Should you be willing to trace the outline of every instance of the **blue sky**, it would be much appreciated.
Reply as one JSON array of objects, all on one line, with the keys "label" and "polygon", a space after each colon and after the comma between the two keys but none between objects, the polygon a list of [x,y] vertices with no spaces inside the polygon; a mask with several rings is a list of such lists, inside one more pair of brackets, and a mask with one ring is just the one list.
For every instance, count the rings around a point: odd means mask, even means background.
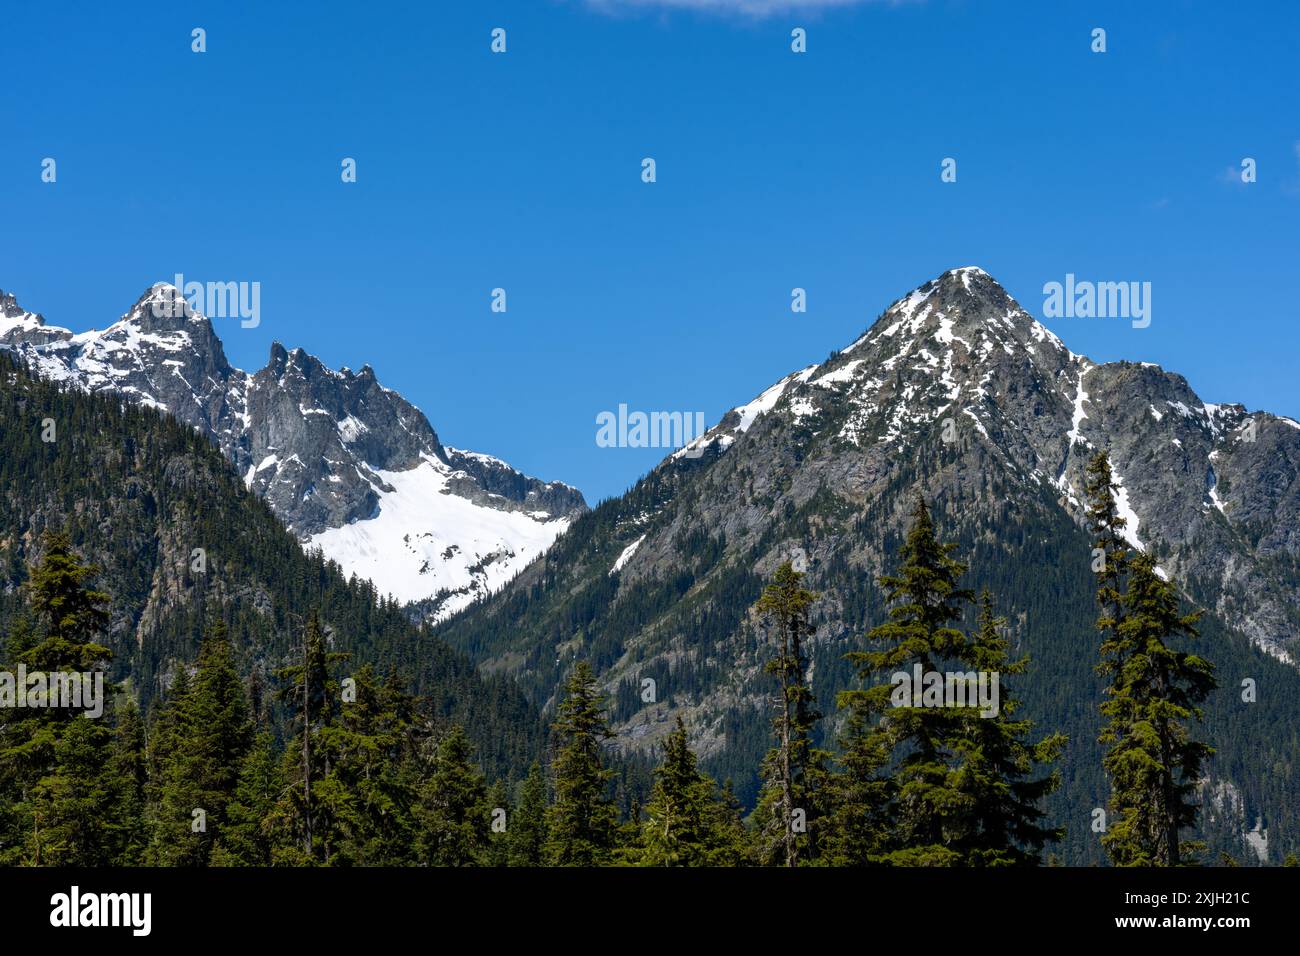
[{"label": "blue sky", "polygon": [[[765,0],[479,0],[473,3],[315,4],[310,14],[266,4],[10,4],[5,13],[5,81],[0,87],[0,285],[52,322],[80,329],[109,324],[151,283],[173,277],[262,283],[261,326],[217,321],[232,362],[251,370],[264,365],[273,339],[309,350],[334,367],[372,365],[382,381],[420,405],[446,443],[499,455],[529,473],[578,485],[592,502],[630,486],[663,452],[596,447],[595,415],[605,409],[705,411],[709,423],[783,375],[851,342],[892,299],[948,268],[977,263],[1040,317],[1043,283],[1065,277],[1152,282],[1153,324],[1144,330],[1116,320],[1057,319],[1047,322],[1076,353],[1156,362],[1184,374],[1204,399],[1300,416],[1294,365],[1300,352],[1300,73],[1297,69],[1298,4],[861,2],[771,4]],[[1236,175],[1243,156],[1257,159],[1258,182],[1244,186]],[[792,287],[808,289],[807,314],[789,312]],[[792,27],[808,29],[808,53],[790,52]],[[507,29],[507,54],[489,52],[492,28]],[[42,158],[58,160],[58,183],[40,182]],[[489,311],[492,288],[507,289],[508,313]],[[358,182],[340,182],[341,158],[357,159]],[[957,183],[939,181],[942,158],[958,160]],[[206,28],[208,52],[191,53],[190,30]],[[1090,52],[1092,28],[1107,29],[1107,53]],[[641,183],[641,159],[655,157],[658,182]]]}]

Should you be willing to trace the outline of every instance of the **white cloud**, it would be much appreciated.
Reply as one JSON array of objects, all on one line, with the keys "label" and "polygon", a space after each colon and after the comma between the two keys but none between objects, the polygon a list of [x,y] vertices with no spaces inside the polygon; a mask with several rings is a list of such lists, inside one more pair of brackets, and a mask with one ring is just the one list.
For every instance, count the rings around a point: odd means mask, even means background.
[{"label": "white cloud", "polygon": [[896,5],[908,0],[586,0],[590,7],[605,12],[628,11],[638,9],[674,9],[726,14],[738,14],[757,18],[803,11],[812,12],[836,8],[844,8],[869,4],[885,4]]},{"label": "white cloud", "polygon": [[1217,178],[1222,183],[1231,186],[1239,186],[1244,185],[1242,178],[1242,169],[1239,167],[1229,166],[1224,168]]}]

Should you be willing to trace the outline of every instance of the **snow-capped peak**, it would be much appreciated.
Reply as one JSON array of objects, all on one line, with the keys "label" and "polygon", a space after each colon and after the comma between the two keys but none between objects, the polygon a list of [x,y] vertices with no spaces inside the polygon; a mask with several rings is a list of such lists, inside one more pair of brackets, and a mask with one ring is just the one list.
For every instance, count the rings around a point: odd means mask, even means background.
[{"label": "snow-capped peak", "polygon": [[396,392],[381,386],[369,364],[358,373],[331,370],[305,350],[273,343],[267,366],[253,374],[231,366],[209,319],[188,304],[175,285],[160,283],[149,288],[125,314],[107,328],[80,333],[51,329],[18,308],[12,297],[0,295],[0,344],[16,349],[38,374],[91,391],[111,391],[140,404],[164,410],[214,439],[252,490],[264,498],[291,531],[351,571],[372,578],[379,591],[410,600],[431,600],[430,615],[443,615],[501,584],[544,550],[586,506],[577,489],[528,477],[495,457],[445,448],[424,415]]}]

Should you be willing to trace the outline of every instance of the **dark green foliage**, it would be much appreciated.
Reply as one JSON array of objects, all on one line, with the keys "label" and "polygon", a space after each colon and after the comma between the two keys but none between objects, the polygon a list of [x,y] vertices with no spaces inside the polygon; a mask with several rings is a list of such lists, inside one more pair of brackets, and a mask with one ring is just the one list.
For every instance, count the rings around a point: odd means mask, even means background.
[{"label": "dark green foliage", "polygon": [[1192,862],[1194,854],[1205,849],[1202,842],[1181,840],[1180,831],[1195,826],[1198,810],[1197,792],[1203,765],[1214,749],[1190,738],[1187,723],[1203,716],[1201,705],[1215,686],[1213,665],[1199,656],[1169,647],[1171,639],[1195,637],[1198,614],[1182,614],[1174,587],[1157,575],[1153,558],[1144,552],[1131,561],[1122,622],[1102,645],[1100,673],[1113,679],[1101,712],[1110,719],[1099,740],[1109,746],[1103,763],[1112,781],[1109,827],[1102,841],[1117,866],[1175,866]]},{"label": "dark green foliage", "polygon": [[[6,644],[14,659],[5,669],[8,677],[19,664],[52,682],[54,673],[74,672],[79,680],[102,681],[101,714],[89,707],[53,706],[55,701],[45,698],[45,706],[15,709],[13,699],[6,704],[0,736],[0,864],[99,866],[135,861],[140,851],[139,805],[140,785],[138,716],[127,717],[120,735],[114,733],[110,698],[115,689],[103,679],[110,651],[96,639],[107,623],[107,595],[89,587],[97,571],[74,552],[66,535],[50,532],[42,536],[43,554],[24,589],[30,602],[30,615]],[[13,676],[14,694],[27,694]]]},{"label": "dark green foliage", "polygon": [[991,717],[974,708],[965,708],[955,731],[953,751],[957,761],[955,789],[966,798],[966,826],[954,843],[964,866],[1038,865],[1044,845],[1060,840],[1064,829],[1044,825],[1043,800],[1060,785],[1059,771],[1034,778],[1035,767],[1056,762],[1067,740],[1059,732],[1032,744],[1024,740],[1033,726],[1030,721],[1013,716],[1020,707],[1006,678],[1027,673],[1030,658],[1011,659],[1008,644],[999,631],[1007,623],[994,615],[991,596],[987,590],[981,596],[977,629],[959,662],[976,671],[1000,676],[999,711]]},{"label": "dark green foliage", "polygon": [[338,792],[346,795],[346,823],[333,860],[338,865],[377,865],[411,859],[411,837],[422,769],[419,762],[422,737],[417,701],[406,693],[395,676],[380,681],[369,664],[343,680],[336,718],[322,726],[318,742],[323,761],[326,782]]},{"label": "dark green foliage", "polygon": [[[852,726],[858,737],[845,740],[845,750],[870,773],[872,755],[895,754],[887,785],[889,803],[886,840],[869,855],[891,865],[949,866],[961,864],[960,851],[952,844],[963,831],[970,809],[968,796],[960,791],[951,768],[953,738],[962,717],[954,708],[894,706],[891,674],[941,671],[943,662],[960,659],[967,648],[967,638],[958,625],[973,594],[957,583],[967,568],[951,556],[956,544],[939,544],[928,508],[919,498],[913,510],[913,524],[902,550],[899,573],[880,578],[889,602],[889,620],[870,631],[868,641],[883,646],[880,650],[850,652],[849,656],[867,687],[842,694],[841,701],[854,715]],[[856,786],[870,788],[876,781],[871,776],[855,781]]]},{"label": "dark green foliage", "polygon": [[585,661],[578,661],[566,686],[566,697],[560,706],[553,727],[558,746],[552,765],[554,801],[547,818],[546,854],[549,864],[566,866],[593,866],[610,862],[616,842],[617,813],[609,791],[614,772],[604,767],[603,742],[611,736],[604,711],[604,695],[600,692],[591,669]]},{"label": "dark green foliage", "polygon": [[760,851],[765,862],[778,862],[789,868],[816,857],[821,795],[829,755],[813,747],[814,730],[821,715],[815,708],[812,691],[805,679],[808,664],[804,644],[811,632],[807,611],[817,596],[801,586],[803,576],[788,561],[781,564],[754,609],[773,631],[776,647],[765,668],[776,677],[778,688],[773,726],[776,744],[763,762],[764,786],[755,815],[760,835]]},{"label": "dark green foliage", "polygon": [[641,826],[640,847],[634,858],[641,864],[651,866],[735,866],[744,860],[746,847],[737,809],[727,796],[720,794],[713,780],[699,771],[695,755],[689,748],[685,726],[679,717],[674,731],[665,739],[662,765],[655,772],[657,782],[645,810],[645,820]]},{"label": "dark green foliage", "polygon": [[158,865],[208,865],[214,844],[227,825],[227,809],[238,783],[241,766],[251,741],[252,730],[243,685],[236,671],[224,623],[217,622],[202,645],[195,673],[178,681],[162,709],[155,738],[155,781],[149,862]]},{"label": "dark green foliage", "polygon": [[[1036,864],[1044,843],[1061,838],[1060,830],[1043,826],[1042,800],[1060,784],[1057,775],[1033,778],[1035,765],[1056,760],[1066,740],[1057,733],[1036,744],[1025,743],[1031,722],[1011,716],[1020,706],[1003,682],[1006,676],[1025,673],[1029,659],[1011,660],[987,591],[982,598],[976,633],[969,635],[957,627],[974,595],[958,583],[967,567],[953,558],[954,544],[940,544],[927,506],[918,499],[897,574],[881,577],[891,602],[890,620],[872,630],[868,638],[883,649],[850,653],[867,687],[841,693],[841,704],[850,711],[844,742],[843,771],[836,783],[834,861],[851,865],[996,866]],[[985,713],[968,701],[916,706],[910,684],[902,694],[892,675],[946,674],[945,665],[969,685],[970,676],[1000,681],[997,713]]]},{"label": "dark green foliage", "polygon": [[513,822],[513,815],[509,795],[509,789],[504,781],[496,780],[488,789],[486,804],[490,825],[485,845],[480,858],[482,865],[493,867],[504,867],[510,865],[510,839],[509,828]]},{"label": "dark green foliage", "polygon": [[466,866],[478,863],[487,851],[492,808],[488,806],[486,785],[481,773],[474,764],[468,739],[460,727],[452,727],[438,744],[431,774],[421,793],[418,818],[417,855],[421,863],[437,866]]},{"label": "dark green foliage", "polygon": [[1098,629],[1102,634],[1098,672],[1110,680],[1100,710],[1108,720],[1098,740],[1107,746],[1103,764],[1111,784],[1108,826],[1101,840],[1114,864],[1134,866],[1178,866],[1206,847],[1200,841],[1182,841],[1179,831],[1196,826],[1198,811],[1196,796],[1205,763],[1214,749],[1189,737],[1187,722],[1204,717],[1201,707],[1216,685],[1213,665],[1204,659],[1170,646],[1171,641],[1196,637],[1200,613],[1183,613],[1177,591],[1157,571],[1155,559],[1148,551],[1132,556],[1122,536],[1127,521],[1119,516],[1109,458],[1101,452],[1089,463],[1088,514],[1096,541],[1094,555],[1105,559],[1093,567],[1097,574]]},{"label": "dark green foliage", "polygon": [[546,861],[545,847],[548,839],[546,782],[539,764],[534,764],[519,788],[519,794],[513,815],[508,824],[510,866],[542,866]]},{"label": "dark green foliage", "polygon": [[[87,652],[109,662],[109,680],[124,684],[147,718],[177,670],[195,663],[204,630],[218,618],[227,624],[234,664],[241,676],[268,674],[292,661],[306,616],[316,610],[337,651],[350,654],[358,667],[369,662],[380,674],[400,673],[411,693],[426,699],[432,717],[464,726],[489,772],[517,780],[544,749],[543,729],[536,712],[506,678],[480,676],[468,660],[411,623],[401,607],[364,581],[346,580],[337,566],[304,551],[262,501],[248,490],[217,449],[193,429],[161,413],[105,395],[83,395],[30,375],[6,353],[0,353],[0,566],[0,635],[8,634],[7,660],[17,662],[16,644],[38,639],[49,644],[40,657],[59,656],[60,629],[80,626],[97,614],[95,600],[38,606],[58,626],[31,630],[25,584],[29,566],[43,549],[28,544],[53,527],[99,572],[84,571],[82,580],[96,579],[95,594],[112,596],[111,619],[95,633],[105,652]],[[281,740],[292,734],[284,707],[268,706],[271,731]],[[41,442],[41,422],[49,417],[57,422],[57,442]],[[47,574],[64,575],[68,570],[52,562]],[[207,560],[196,566],[192,554],[204,548]]]},{"label": "dark green foliage", "polygon": [[239,779],[232,799],[228,805],[226,827],[218,836],[210,858],[210,865],[237,866],[270,866],[274,858],[275,837],[270,825],[273,813],[284,791],[284,783],[272,736],[269,732],[263,731],[257,734],[241,765]]}]

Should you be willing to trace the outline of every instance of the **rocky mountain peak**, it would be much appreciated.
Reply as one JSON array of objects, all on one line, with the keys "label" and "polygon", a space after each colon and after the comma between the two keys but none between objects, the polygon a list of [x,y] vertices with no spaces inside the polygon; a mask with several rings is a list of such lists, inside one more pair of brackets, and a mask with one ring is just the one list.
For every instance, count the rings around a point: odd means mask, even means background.
[{"label": "rocky mountain peak", "polygon": [[893,302],[859,338],[825,362],[788,375],[747,404],[732,410],[718,425],[681,454],[691,454],[714,445],[722,451],[771,411],[781,410],[805,427],[860,447],[877,442],[900,448],[917,440],[930,425],[946,418],[986,434],[1002,410],[996,398],[1001,392],[1074,394],[1086,360],[1072,354],[1052,332],[1028,314],[992,276],[976,266],[946,271]]},{"label": "rocky mountain peak", "polygon": [[[15,295],[0,289],[0,318],[10,319],[19,317],[28,314],[19,305]],[[43,325],[43,318],[37,316],[38,317]]]},{"label": "rocky mountain peak", "polygon": [[42,326],[26,313],[0,320],[0,344],[16,348],[39,374],[93,391],[107,390],[165,411],[211,437],[243,477],[303,542],[320,547],[349,572],[374,579],[380,591],[411,601],[428,601],[430,615],[446,614],[503,583],[546,548],[586,506],[576,489],[526,476],[491,456],[446,450],[424,414],[395,391],[383,387],[369,364],[357,372],[332,370],[307,351],[273,342],[266,367],[251,374],[230,366],[211,321],[188,304],[177,287],[163,283],[148,288],[127,313],[106,329],[78,334]]},{"label": "rocky mountain peak", "polygon": [[207,322],[206,318],[191,308],[179,289],[167,283],[159,283],[146,290],[123,316],[120,321],[134,325],[147,332],[162,332],[183,329],[190,322]]},{"label": "rocky mountain peak", "polygon": [[[1285,552],[1288,561],[1300,560],[1300,535],[1290,517],[1300,513],[1300,422],[1234,405],[1203,402],[1184,378],[1151,363],[1113,362],[1099,365],[1071,351],[984,270],[969,267],[947,271],[892,303],[861,337],[823,363],[795,372],[736,409],[664,467],[675,467],[681,457],[749,459],[755,446],[779,447],[793,436],[819,451],[802,451],[801,474],[812,475],[814,455],[842,481],[843,453],[878,462],[865,481],[937,442],[982,464],[966,473],[971,482],[995,468],[1030,496],[1049,495],[1077,522],[1082,523],[1086,465],[1097,450],[1109,452],[1130,545],[1158,553],[1163,573],[1184,581],[1223,580],[1223,589],[1199,594],[1198,599],[1215,601],[1233,624],[1270,652],[1291,659],[1289,634],[1300,624],[1293,588],[1253,555]],[[1253,554],[1240,553],[1246,539]]]},{"label": "rocky mountain peak", "polygon": [[46,326],[44,317],[40,314],[27,312],[18,302],[14,294],[0,290],[0,345],[13,345],[21,342],[44,343],[68,337],[70,333],[64,329]]}]

